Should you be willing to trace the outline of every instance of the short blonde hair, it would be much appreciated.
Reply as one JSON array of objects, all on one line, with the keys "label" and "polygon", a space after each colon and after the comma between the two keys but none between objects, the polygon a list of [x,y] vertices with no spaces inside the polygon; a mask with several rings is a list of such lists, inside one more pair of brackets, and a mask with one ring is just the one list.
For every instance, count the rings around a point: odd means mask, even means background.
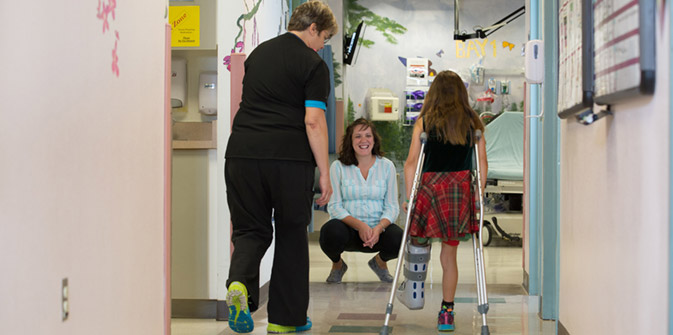
[{"label": "short blonde hair", "polygon": [[311,24],[315,23],[318,31],[321,32],[326,30],[330,33],[330,37],[334,35],[338,32],[338,25],[335,17],[328,5],[318,0],[313,0],[304,3],[295,8],[292,14],[288,27],[288,31],[303,31],[309,28]]}]

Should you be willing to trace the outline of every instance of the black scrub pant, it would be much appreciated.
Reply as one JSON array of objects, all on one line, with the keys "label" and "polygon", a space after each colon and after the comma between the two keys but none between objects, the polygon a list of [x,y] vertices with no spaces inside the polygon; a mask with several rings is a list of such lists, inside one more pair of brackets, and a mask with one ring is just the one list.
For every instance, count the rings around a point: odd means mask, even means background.
[{"label": "black scrub pant", "polygon": [[[309,299],[309,264],[307,226],[310,222],[315,169],[313,164],[308,162],[252,159],[233,159],[225,160],[225,178],[228,202],[233,227],[232,240],[234,247],[227,286],[234,281],[239,281],[246,286],[249,296],[249,306],[252,312],[259,307],[259,269],[261,260],[273,240],[275,226],[275,250],[269,289],[268,312],[268,322],[277,324],[291,326],[305,326]],[[275,224],[271,223],[272,208]]]},{"label": "black scrub pant", "polygon": [[336,219],[332,219],[320,228],[320,246],[324,253],[335,263],[341,259],[341,254],[345,251],[354,251],[370,253],[379,252],[382,260],[386,262],[389,260],[397,258],[403,234],[403,230],[395,224],[391,224],[379,237],[379,241],[371,248],[363,246],[363,242],[360,238],[357,230],[352,228],[340,220]]}]

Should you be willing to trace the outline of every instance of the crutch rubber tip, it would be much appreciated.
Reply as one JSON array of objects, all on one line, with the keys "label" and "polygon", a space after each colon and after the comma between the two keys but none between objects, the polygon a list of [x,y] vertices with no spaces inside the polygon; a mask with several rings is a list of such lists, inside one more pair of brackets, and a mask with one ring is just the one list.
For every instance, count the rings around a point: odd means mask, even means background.
[{"label": "crutch rubber tip", "polygon": [[380,335],[388,335],[389,333],[389,328],[390,330],[389,326],[383,326],[380,332]]},{"label": "crutch rubber tip", "polygon": [[489,329],[487,325],[483,325],[481,329],[481,335],[490,335],[490,333]]}]

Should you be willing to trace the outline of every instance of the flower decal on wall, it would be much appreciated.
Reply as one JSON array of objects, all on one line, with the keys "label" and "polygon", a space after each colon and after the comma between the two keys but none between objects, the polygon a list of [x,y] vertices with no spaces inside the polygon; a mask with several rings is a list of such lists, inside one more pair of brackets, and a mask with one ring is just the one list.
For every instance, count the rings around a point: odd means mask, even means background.
[{"label": "flower decal on wall", "polygon": [[[103,36],[110,30],[109,16],[113,21],[115,18],[116,0],[108,0],[107,3],[103,2],[100,0],[98,2],[97,13],[96,17],[103,22],[102,29]],[[112,61],[111,68],[114,75],[118,78],[120,73],[118,64],[119,60],[118,51],[119,32],[116,30],[114,31],[115,39],[114,47],[112,51]]]},{"label": "flower decal on wall", "polygon": [[[235,47],[231,49],[231,53],[238,53],[243,52],[244,48],[244,43],[241,41],[237,42],[236,41]],[[227,70],[231,71],[231,57],[232,56],[228,55],[224,57],[223,64],[227,66]]]},{"label": "flower decal on wall", "polygon": [[[239,16],[236,23],[239,29],[238,33],[234,40],[234,44],[235,46],[231,49],[231,53],[244,52],[245,49],[243,40],[240,40],[246,35],[245,22],[253,20],[253,35],[252,37],[253,45],[259,44],[259,34],[257,30],[257,22],[255,16],[257,13],[262,2],[262,0],[257,0],[256,4],[250,9],[247,3],[244,1],[246,8],[248,8],[248,12]],[[226,65],[228,70],[230,71],[230,64],[231,58],[229,55],[224,57],[223,61],[223,65]]]}]

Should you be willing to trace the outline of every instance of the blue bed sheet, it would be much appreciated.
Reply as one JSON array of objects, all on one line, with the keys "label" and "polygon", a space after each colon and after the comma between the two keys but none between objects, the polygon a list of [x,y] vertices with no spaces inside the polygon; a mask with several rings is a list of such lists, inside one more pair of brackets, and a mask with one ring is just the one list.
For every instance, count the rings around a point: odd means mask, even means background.
[{"label": "blue bed sheet", "polygon": [[523,180],[523,151],[524,147],[523,142],[524,137],[523,132],[524,119],[523,112],[509,112],[505,111],[486,126],[485,136],[488,167],[487,179],[519,180]]}]

